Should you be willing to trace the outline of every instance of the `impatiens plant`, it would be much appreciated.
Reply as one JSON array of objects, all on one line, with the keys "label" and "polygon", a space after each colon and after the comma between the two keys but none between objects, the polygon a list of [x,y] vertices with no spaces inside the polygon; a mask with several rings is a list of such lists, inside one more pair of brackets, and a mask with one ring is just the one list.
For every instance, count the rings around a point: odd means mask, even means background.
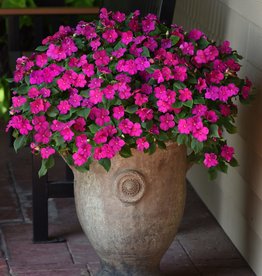
[{"label": "impatiens plant", "polygon": [[207,38],[203,32],[195,29],[187,33],[182,28],[175,25],[168,27],[161,23],[155,15],[149,14],[143,18],[139,18],[139,11],[126,15],[120,12],[109,12],[105,9],[101,9],[99,20],[91,23],[82,21],[74,28],[61,26],[57,33],[44,39],[42,45],[37,48],[35,53],[29,57],[18,58],[14,76],[15,88],[13,89],[12,106],[10,112],[12,116],[6,129],[12,128],[15,139],[14,146],[16,150],[29,144],[34,154],[40,154],[43,159],[39,175],[43,175],[54,164],[53,154],[58,151],[70,164],[82,171],[88,170],[91,163],[96,159],[106,170],[110,169],[110,161],[117,153],[124,157],[131,157],[133,148],[151,155],[157,148],[166,149],[166,143],[171,141],[187,145],[190,162],[203,163],[213,178],[218,170],[226,173],[228,165],[237,166],[233,147],[229,146],[224,136],[224,132],[233,133],[237,130],[233,121],[237,114],[236,99],[245,104],[250,99],[251,83],[248,79],[241,79],[236,75],[240,68],[239,62],[241,58],[236,51],[232,50],[227,40],[218,46]]}]

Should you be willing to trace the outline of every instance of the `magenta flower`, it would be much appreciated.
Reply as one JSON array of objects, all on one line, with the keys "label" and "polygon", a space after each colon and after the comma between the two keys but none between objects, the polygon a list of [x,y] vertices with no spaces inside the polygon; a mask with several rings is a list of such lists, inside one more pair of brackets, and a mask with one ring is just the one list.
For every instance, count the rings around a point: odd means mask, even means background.
[{"label": "magenta flower", "polygon": [[218,116],[215,111],[211,110],[210,110],[206,112],[205,116],[208,121],[212,123],[216,123],[218,119]]},{"label": "magenta flower", "polygon": [[60,114],[67,114],[71,108],[71,105],[70,105],[68,100],[61,100],[58,106],[57,107],[57,108],[60,112]]},{"label": "magenta flower", "polygon": [[190,31],[188,35],[189,39],[195,40],[196,41],[200,39],[203,34],[203,32],[197,29],[194,29]]},{"label": "magenta flower", "polygon": [[214,153],[205,153],[204,157],[205,156],[204,162],[203,162],[206,167],[209,168],[214,167],[218,165],[217,155]]},{"label": "magenta flower", "polygon": [[45,66],[47,64],[48,60],[48,58],[46,54],[44,53],[42,54],[40,54],[36,56],[36,65],[41,68]]},{"label": "magenta flower", "polygon": [[19,107],[23,105],[27,102],[27,99],[23,96],[14,96],[16,97],[12,97],[12,104],[14,108]]},{"label": "magenta flower", "polygon": [[190,42],[191,43],[185,42],[183,42],[180,46],[179,48],[181,49],[183,54],[186,55],[190,55],[191,57],[194,53],[194,45]]},{"label": "magenta flower", "polygon": [[114,43],[118,37],[118,36],[117,32],[113,29],[108,29],[110,30],[106,30],[102,35],[103,38],[109,43]]},{"label": "magenta flower", "polygon": [[134,97],[135,99],[135,104],[139,106],[141,106],[146,103],[148,102],[148,96],[144,94],[138,93],[136,93]]},{"label": "magenta flower", "polygon": [[125,144],[125,141],[122,139],[118,137],[114,137],[108,142],[110,143],[108,143],[111,148],[112,148],[115,153],[119,152]]},{"label": "magenta flower", "polygon": [[38,114],[40,112],[45,111],[45,107],[43,99],[36,99],[36,100],[30,103],[30,109],[33,114]]},{"label": "magenta flower", "polygon": [[40,151],[41,156],[43,159],[47,159],[56,152],[55,151],[54,149],[50,147],[45,147],[47,148],[42,148]]},{"label": "magenta flower", "polygon": [[208,109],[207,106],[206,106],[202,104],[197,104],[199,105],[195,105],[192,110],[192,114],[199,116],[204,116],[206,113]]},{"label": "magenta flower", "polygon": [[175,66],[174,69],[173,74],[174,72],[174,79],[177,80],[181,81],[182,82],[186,80],[187,78],[187,68],[183,66]]},{"label": "magenta flower", "polygon": [[128,119],[125,119],[121,121],[118,127],[119,127],[120,130],[125,134],[130,134],[133,126],[133,122]]},{"label": "magenta flower", "polygon": [[165,131],[169,130],[169,129],[174,127],[175,126],[174,117],[172,114],[167,113],[164,115],[162,115],[159,117],[160,121],[160,128]]},{"label": "magenta flower", "polygon": [[134,123],[130,131],[129,135],[132,136],[139,137],[142,133],[142,129],[140,123]]},{"label": "magenta flower", "polygon": [[64,140],[64,141],[68,141],[67,142],[72,140],[74,136],[74,132],[70,129],[71,128],[67,126],[61,130],[60,133]]},{"label": "magenta flower", "polygon": [[78,117],[80,118],[75,119],[75,122],[73,126],[74,129],[80,132],[85,131],[86,122],[84,118],[82,117]]},{"label": "magenta flower", "polygon": [[102,102],[103,98],[103,91],[102,91],[98,88],[90,90],[89,95],[89,99],[91,103],[96,104]]},{"label": "magenta flower", "polygon": [[145,108],[141,108],[137,110],[136,113],[140,118],[142,122],[149,120],[152,120],[153,118],[153,110],[151,109]]},{"label": "magenta flower", "polygon": [[192,130],[192,124],[190,120],[186,119],[179,119],[178,124],[178,129],[179,133],[184,134],[189,134]]},{"label": "magenta flower", "polygon": [[121,37],[121,42],[126,45],[128,45],[131,41],[132,43],[133,37],[133,33],[130,31],[126,31],[128,32],[122,32]]},{"label": "magenta flower", "polygon": [[224,145],[223,147],[222,145],[221,152],[221,156],[228,162],[230,162],[232,160],[234,153],[234,148],[232,147],[230,147],[226,145]]},{"label": "magenta flower", "polygon": [[136,140],[137,147],[137,150],[141,151],[145,151],[144,150],[149,148],[150,145],[146,139],[146,137],[143,137]]},{"label": "magenta flower", "polygon": [[95,64],[98,66],[104,66],[108,65],[108,64],[110,60],[110,59],[107,54],[105,50],[100,50],[96,52],[93,55],[94,61],[95,59]]},{"label": "magenta flower", "polygon": [[192,92],[187,88],[183,88],[185,89],[181,89],[178,91],[180,95],[179,96],[179,100],[181,100],[183,102],[190,100],[192,100]]},{"label": "magenta flower", "polygon": [[201,127],[203,128],[199,128],[193,129],[193,134],[192,132],[193,137],[197,139],[200,142],[206,141],[207,140],[207,136],[209,132],[209,129],[206,127]]},{"label": "magenta flower", "polygon": [[31,125],[29,120],[25,118],[21,115],[16,115],[12,117],[8,123],[6,130],[7,131],[8,131],[10,127],[11,127],[18,130],[21,135],[26,135],[33,129],[32,125]]},{"label": "magenta flower", "polygon": [[124,116],[124,107],[122,106],[115,106],[117,107],[113,107],[113,117],[118,120]]}]

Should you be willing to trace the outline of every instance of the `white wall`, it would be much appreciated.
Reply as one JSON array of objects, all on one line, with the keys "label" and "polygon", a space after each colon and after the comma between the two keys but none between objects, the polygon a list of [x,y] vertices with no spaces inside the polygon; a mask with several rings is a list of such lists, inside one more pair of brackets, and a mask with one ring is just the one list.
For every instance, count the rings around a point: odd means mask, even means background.
[{"label": "white wall", "polygon": [[251,107],[241,107],[238,122],[239,133],[227,138],[237,151],[237,157],[241,164],[238,168],[230,169],[227,175],[221,174],[215,182],[208,182],[205,169],[199,166],[194,166],[188,174],[188,178],[200,196],[244,257],[257,275],[262,275],[262,152],[262,31],[262,0],[177,0],[174,18],[174,23],[181,25],[187,30],[194,28],[202,29],[209,37],[218,41],[228,40],[232,42],[232,47],[245,57],[241,72],[241,76],[248,75],[255,85],[257,90],[257,98]]}]

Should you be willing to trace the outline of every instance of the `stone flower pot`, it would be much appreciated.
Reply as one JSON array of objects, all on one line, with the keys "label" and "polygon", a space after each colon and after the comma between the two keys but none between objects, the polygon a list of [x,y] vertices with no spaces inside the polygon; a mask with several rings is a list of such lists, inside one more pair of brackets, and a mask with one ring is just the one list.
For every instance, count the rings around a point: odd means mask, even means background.
[{"label": "stone flower pot", "polygon": [[110,171],[106,172],[101,165],[95,162],[91,164],[90,171],[83,173],[73,168],[75,180],[75,199],[78,218],[85,233],[101,260],[102,269],[97,275],[148,276],[161,275],[159,268],[160,260],[170,245],[174,238],[183,214],[185,201],[185,176],[187,167],[186,154],[186,147],[175,144],[167,145],[167,150],[158,149],[152,156],[139,151],[133,150],[133,156],[125,159],[119,156],[113,157]]}]

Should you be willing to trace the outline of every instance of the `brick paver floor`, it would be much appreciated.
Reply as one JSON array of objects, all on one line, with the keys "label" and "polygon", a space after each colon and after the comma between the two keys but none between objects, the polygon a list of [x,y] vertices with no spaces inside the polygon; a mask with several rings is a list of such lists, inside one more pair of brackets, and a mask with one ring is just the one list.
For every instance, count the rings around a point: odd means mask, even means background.
[{"label": "brick paver floor", "polygon": [[[86,237],[83,233],[76,217],[73,199],[49,199],[49,231],[50,237],[64,237],[67,241],[62,243],[34,244],[32,240],[31,171],[31,156],[28,149],[22,150],[19,154],[15,154],[8,144],[8,139],[1,128],[0,139],[1,155],[0,164],[0,276],[80,276],[94,275],[99,268],[99,260]],[[177,235],[161,262],[161,270],[168,276],[215,275],[250,276],[255,275],[244,260],[189,185],[185,214]],[[54,175],[63,174],[63,163],[59,162]]]}]

